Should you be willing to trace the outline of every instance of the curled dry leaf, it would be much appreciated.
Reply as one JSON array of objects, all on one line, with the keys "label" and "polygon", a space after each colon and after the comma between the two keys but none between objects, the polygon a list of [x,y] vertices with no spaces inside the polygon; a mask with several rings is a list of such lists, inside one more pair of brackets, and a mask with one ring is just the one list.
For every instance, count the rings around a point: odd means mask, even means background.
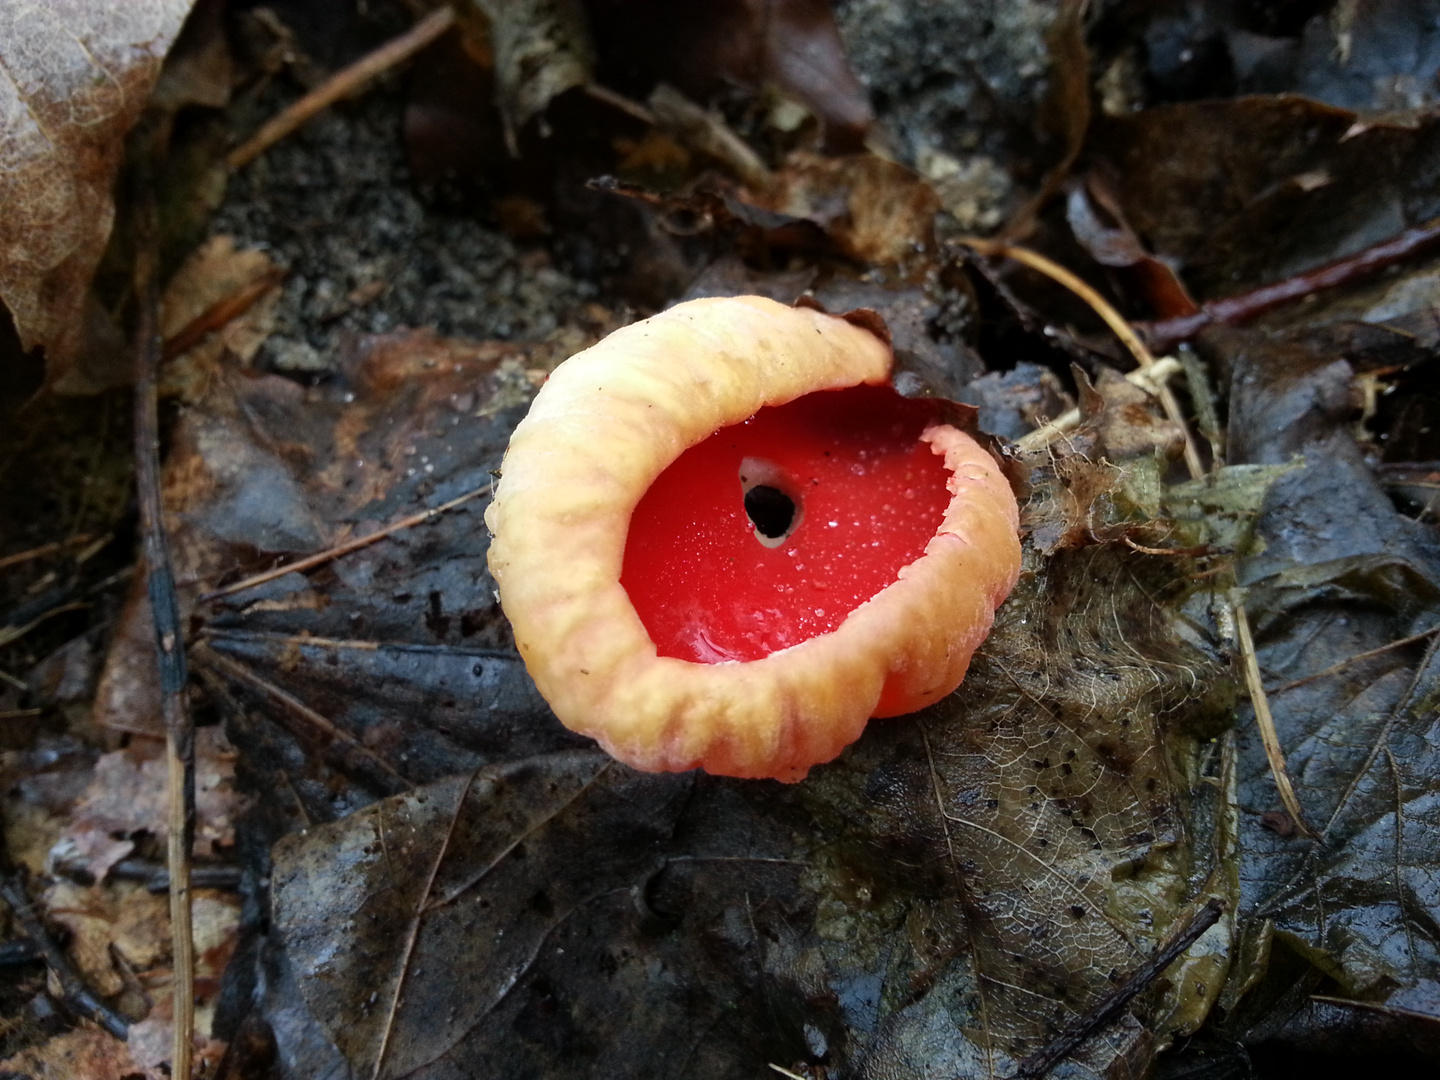
[{"label": "curled dry leaf", "polygon": [[[1244,713],[1237,728],[1237,775],[1242,805],[1253,809],[1241,818],[1239,870],[1243,909],[1264,957],[1272,947],[1262,919],[1306,958],[1302,971],[1321,970],[1351,995],[1434,1015],[1440,961],[1430,919],[1440,901],[1433,869],[1439,854],[1435,792],[1440,785],[1434,705],[1440,682],[1433,632],[1440,617],[1440,547],[1431,528],[1397,512],[1352,437],[1351,371],[1327,352],[1229,329],[1209,331],[1202,340],[1231,380],[1231,420],[1237,454],[1254,469],[1281,466],[1254,527],[1265,547],[1240,563],[1239,578],[1247,587],[1258,661],[1272,683],[1270,709],[1306,814],[1323,836],[1319,845],[1272,828],[1264,814],[1280,807],[1259,737]],[[1272,986],[1297,979],[1293,965],[1273,964]]]},{"label": "curled dry leaf", "polygon": [[86,292],[111,232],[114,211],[111,192],[122,153],[124,136],[140,115],[164,57],[191,7],[191,0],[147,0],[143,3],[105,4],[82,0],[17,0],[0,7],[0,206],[0,297],[10,309],[24,349],[45,346],[52,383],[58,380],[82,348]]}]

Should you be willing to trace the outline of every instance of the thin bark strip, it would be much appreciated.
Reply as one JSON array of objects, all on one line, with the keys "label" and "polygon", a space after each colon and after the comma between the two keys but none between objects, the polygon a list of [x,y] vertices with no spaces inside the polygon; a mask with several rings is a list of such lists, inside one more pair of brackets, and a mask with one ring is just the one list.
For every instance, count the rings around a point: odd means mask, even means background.
[{"label": "thin bark strip", "polygon": [[173,1029],[171,1076],[185,1080],[191,1076],[194,1021],[194,966],[189,859],[194,829],[194,761],[193,728],[186,697],[187,671],[179,605],[164,531],[160,487],[157,382],[162,345],[157,326],[158,295],[155,279],[155,212],[149,185],[142,180],[137,186],[137,234],[139,239],[134,276],[138,310],[135,337],[136,370],[134,408],[136,478],[144,559],[155,633],[166,735],[168,860],[174,982]]},{"label": "thin bark strip", "polygon": [[361,89],[379,75],[403,62],[439,38],[455,24],[454,12],[448,5],[432,12],[404,33],[340,71],[267,122],[258,132],[228,155],[226,163],[231,170],[240,169],[334,103]]},{"label": "thin bark strip", "polygon": [[1234,616],[1237,639],[1246,679],[1266,755],[1282,804],[1294,823],[1297,832],[1310,839],[1317,839],[1318,835],[1307,823],[1289,776],[1283,748],[1280,742],[1261,677],[1248,618],[1243,601],[1243,591],[1234,588],[1228,596]]},{"label": "thin bark strip", "polygon": [[1375,245],[1294,276],[1260,287],[1249,292],[1205,303],[1198,313],[1137,325],[1155,349],[1164,352],[1215,323],[1238,324],[1252,320],[1278,307],[1332,288],[1362,280],[1424,251],[1440,242],[1440,221],[1431,221],[1420,227],[1409,229]]},{"label": "thin bark strip", "polygon": [[465,493],[440,505],[408,516],[376,531],[250,577],[204,594],[199,598],[206,602],[246,590],[279,578],[293,572],[304,572],[360,549],[405,529],[421,524],[472,499],[492,494],[494,482]]}]

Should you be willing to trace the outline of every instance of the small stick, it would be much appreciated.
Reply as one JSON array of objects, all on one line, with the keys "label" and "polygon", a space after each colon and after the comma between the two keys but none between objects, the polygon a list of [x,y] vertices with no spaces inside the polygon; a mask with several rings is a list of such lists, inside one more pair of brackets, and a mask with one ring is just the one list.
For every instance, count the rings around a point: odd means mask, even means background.
[{"label": "small stick", "polygon": [[1277,694],[1287,692],[1316,680],[1338,673],[1351,665],[1374,657],[1395,649],[1418,643],[1440,632],[1440,625],[1354,655],[1330,665],[1325,668],[1281,685],[1270,692]]},{"label": "small stick", "polygon": [[768,191],[775,186],[776,178],[754,150],[718,116],[700,106],[666,83],[661,83],[652,91],[647,103],[660,125],[689,146],[722,162],[747,186],[757,191]]},{"label": "small stick", "polygon": [[616,109],[649,126],[658,126],[658,120],[655,114],[643,105],[598,83],[588,82],[582,88],[585,94],[593,99]]},{"label": "small stick", "polygon": [[27,937],[12,938],[0,945],[0,968],[22,965],[45,959],[45,950]]},{"label": "small stick", "polygon": [[1314,269],[1258,288],[1249,292],[1203,304],[1199,313],[1137,325],[1156,350],[1164,351],[1215,323],[1233,324],[1246,322],[1287,303],[1370,276],[1424,250],[1440,241],[1440,219],[1406,231],[1354,254],[1324,264]]},{"label": "small stick", "polygon": [[361,88],[380,74],[403,62],[439,38],[455,24],[454,11],[447,5],[437,9],[415,24],[411,29],[338,72],[270,120],[255,134],[227,156],[226,164],[232,170],[243,168],[277,142],[294,132],[326,108]]},{"label": "small stick", "polygon": [[1379,1002],[1374,1002],[1321,994],[1310,994],[1310,1000],[1321,1003],[1354,1008],[1358,1010],[1374,1012],[1394,1018],[1413,1019],[1440,1025],[1440,1016],[1410,1009],[1392,1006]]},{"label": "small stick", "polygon": [[1283,806],[1294,822],[1298,833],[1310,839],[1318,839],[1318,835],[1307,823],[1290,780],[1283,750],[1280,743],[1262,681],[1241,589],[1232,589],[1229,594],[1230,605],[1234,614],[1236,633],[1246,678],[1268,762]]},{"label": "small stick", "polygon": [[126,1040],[128,1033],[128,1024],[99,1000],[76,971],[64,953],[54,942],[33,908],[25,883],[19,872],[13,869],[5,869],[0,875],[0,896],[10,907],[26,938],[37,947],[60,986],[64,1002],[77,1014],[91,1018],[117,1039]]},{"label": "small stick", "polygon": [[684,144],[722,162],[745,184],[756,191],[767,191],[775,187],[775,176],[755,151],[717,115],[711,113],[666,83],[659,84],[651,94],[647,104],[641,104],[602,85],[592,82],[582,87],[586,95],[650,126],[664,130]]},{"label": "small stick", "polygon": [[1184,930],[1160,948],[1120,987],[1113,992],[1095,1008],[1078,1018],[1047,1046],[1022,1060],[1015,1075],[1017,1080],[1041,1077],[1088,1038],[1109,1023],[1121,1010],[1218,921],[1225,908],[1224,901],[1213,897],[1194,917]]},{"label": "small stick", "polygon": [[201,646],[197,651],[197,655],[205,665],[225,676],[252,689],[306,723],[333,743],[338,744],[381,776],[387,795],[410,789],[411,784],[382,759],[326,717],[307,706],[297,698],[252,671],[244,665],[205,646]]},{"label": "small stick", "polygon": [[179,604],[165,536],[160,484],[157,381],[161,347],[157,326],[158,298],[155,281],[155,209],[150,187],[137,177],[140,194],[136,209],[138,243],[134,279],[138,310],[135,334],[134,444],[137,496],[140,512],[142,544],[154,628],[166,739],[168,860],[174,986],[171,1075],[179,1080],[189,1080],[192,1072],[194,1021],[194,961],[189,864],[194,828],[194,761],[193,728],[186,697],[187,669]]},{"label": "small stick", "polygon": [[48,608],[37,617],[26,623],[17,625],[9,622],[0,623],[0,647],[6,646],[23,637],[50,618],[73,611],[87,609],[90,605],[85,601],[73,601]]},{"label": "small stick", "polygon": [[202,595],[200,599],[206,602],[252,588],[284,576],[292,572],[303,572],[370,545],[395,533],[420,524],[472,499],[490,494],[494,486],[493,482],[481,488],[475,489],[438,506],[409,516],[377,531],[303,558]]},{"label": "small stick", "polygon": [[221,329],[243,314],[284,278],[284,270],[273,268],[255,280],[243,286],[234,293],[211,305],[164,342],[162,361],[167,361],[183,354],[202,342],[208,335]]},{"label": "small stick", "polygon": [[69,547],[82,546],[95,538],[94,534],[80,534],[61,541],[49,543],[21,552],[0,558],[0,570],[55,554]]}]

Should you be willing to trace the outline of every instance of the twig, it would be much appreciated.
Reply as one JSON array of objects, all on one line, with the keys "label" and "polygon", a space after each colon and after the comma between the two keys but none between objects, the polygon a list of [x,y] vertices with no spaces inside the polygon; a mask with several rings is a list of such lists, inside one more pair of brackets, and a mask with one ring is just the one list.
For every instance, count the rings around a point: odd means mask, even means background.
[{"label": "twig", "polygon": [[[311,739],[316,731],[334,744],[338,744],[358,761],[363,761],[372,777],[387,794],[395,794],[411,787],[410,783],[381,758],[327,718],[293,696],[236,661],[202,645],[196,649],[197,661],[230,679],[243,685],[267,698],[287,713],[301,720],[312,729]],[[292,732],[303,738],[302,733],[291,727]]]},{"label": "twig", "polygon": [[714,158],[729,168],[746,186],[761,192],[772,190],[777,179],[757,153],[718,115],[707,110],[666,83],[658,84],[645,105],[592,81],[582,88],[586,95],[652,127],[660,128],[688,147]]},{"label": "twig", "polygon": [[1327,263],[1314,269],[1245,293],[1203,304],[1199,313],[1137,325],[1155,350],[1165,351],[1214,323],[1234,324],[1246,322],[1287,303],[1373,275],[1440,242],[1440,219],[1406,231],[1354,254]]},{"label": "twig", "polygon": [[1123,985],[1114,991],[1096,1007],[1077,1019],[1060,1035],[1045,1047],[1021,1061],[1015,1076],[1016,1080],[1041,1077],[1092,1035],[1109,1023],[1129,1002],[1148,986],[1177,958],[1218,921],[1225,908],[1224,901],[1213,897],[1194,917],[1183,931],[1157,950]]},{"label": "twig", "polygon": [[1323,669],[1290,681],[1269,691],[1273,694],[1284,693],[1309,683],[1343,671],[1348,666],[1374,657],[1395,649],[1418,643],[1440,632],[1440,625],[1354,655],[1330,665]]},{"label": "twig", "polygon": [[10,907],[25,936],[37,947],[60,987],[64,1002],[74,1013],[89,1017],[118,1039],[125,1040],[128,1034],[128,1024],[99,1000],[76,971],[62,950],[55,944],[33,907],[23,878],[16,870],[5,870],[0,876],[0,896]]},{"label": "twig", "polygon": [[293,634],[278,632],[241,630],[226,627],[206,626],[200,632],[205,642],[252,644],[282,649],[288,653],[296,649],[326,649],[377,653],[382,651],[434,656],[459,657],[512,662],[522,659],[517,650],[479,647],[469,648],[454,646],[395,641],[326,638],[303,633]]},{"label": "twig", "polygon": [[71,547],[83,546],[96,538],[93,534],[80,534],[61,541],[49,543],[21,552],[0,558],[0,570],[54,554]]},{"label": "twig", "polygon": [[166,732],[168,861],[174,986],[171,1076],[184,1080],[191,1076],[194,1023],[194,965],[189,864],[194,828],[194,761],[193,728],[186,697],[187,674],[179,604],[165,536],[160,489],[157,382],[161,345],[157,327],[158,298],[155,269],[155,210],[151,186],[137,176],[136,224],[138,241],[134,278],[138,309],[135,337],[136,370],[134,408],[136,480],[144,559],[155,634],[164,723]]},{"label": "twig", "polygon": [[1377,1013],[1399,1019],[1412,1019],[1440,1025],[1440,1016],[1410,1009],[1393,1006],[1380,1002],[1374,1002],[1321,994],[1311,994],[1309,1000],[1320,1003],[1348,1007]]},{"label": "twig", "polygon": [[1241,590],[1233,588],[1229,594],[1230,605],[1234,614],[1237,639],[1246,679],[1267,759],[1283,806],[1294,822],[1298,833],[1310,839],[1318,839],[1318,835],[1307,823],[1289,777],[1283,749],[1280,743],[1264,688]]},{"label": "twig", "polygon": [[0,968],[22,965],[45,959],[45,950],[27,937],[19,937],[0,943]]},{"label": "twig", "polygon": [[652,91],[647,103],[660,125],[691,147],[725,164],[745,185],[759,192],[769,191],[775,186],[776,178],[754,150],[717,115],[705,109],[666,83],[661,83]]},{"label": "twig", "polygon": [[493,482],[432,508],[409,516],[381,529],[287,564],[272,569],[202,595],[200,599],[206,602],[246,590],[279,578],[293,572],[304,572],[367,546],[405,529],[418,525],[472,499],[490,494],[494,486]]},{"label": "twig", "polygon": [[226,165],[233,170],[243,168],[277,142],[295,131],[327,107],[358,90],[377,76],[406,60],[436,40],[452,27],[455,17],[452,9],[446,4],[432,12],[406,32],[333,75],[321,85],[299,99],[265,124],[258,132],[227,156]]},{"label": "twig", "polygon": [[[145,860],[126,859],[112,868],[110,874],[112,878],[142,882],[150,893],[162,893],[169,890],[169,874],[166,868]],[[242,885],[242,870],[237,866],[201,865],[191,867],[191,888],[196,889],[210,889],[237,892]]]},{"label": "twig", "polygon": [[6,646],[23,637],[42,623],[55,616],[73,611],[87,609],[90,605],[83,601],[73,601],[48,608],[37,617],[25,623],[18,625],[8,622],[0,625],[0,647]]},{"label": "twig", "polygon": [[588,82],[582,88],[585,94],[593,99],[616,109],[649,126],[658,126],[658,120],[655,114],[643,105],[598,83]]},{"label": "twig", "polygon": [[210,334],[224,327],[247,311],[284,278],[284,270],[272,268],[255,280],[243,286],[234,293],[211,305],[164,342],[162,360],[167,361],[183,354],[200,343]]}]

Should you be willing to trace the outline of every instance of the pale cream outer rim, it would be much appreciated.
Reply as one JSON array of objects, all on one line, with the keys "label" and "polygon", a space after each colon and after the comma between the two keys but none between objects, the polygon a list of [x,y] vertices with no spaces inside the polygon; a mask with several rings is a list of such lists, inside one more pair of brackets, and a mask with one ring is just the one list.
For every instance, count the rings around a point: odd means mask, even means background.
[{"label": "pale cream outer rim", "polygon": [[622,329],[557,367],[512,436],[486,522],[493,534],[488,561],[526,666],[558,718],[572,730],[594,738],[614,757],[644,771],[678,771],[699,767],[720,775],[797,780],[856,740],[870,716],[902,714],[932,703],[955,689],[1019,572],[1018,511],[1012,491],[990,455],[968,436],[949,426],[933,426],[924,436],[946,460],[952,497],[943,525],[920,559],[900,571],[900,579],[852,612],[836,630],[757,661],[708,665],[659,656],[620,582],[629,518],[648,486],[680,453],[720,428],[813,391],[889,380],[892,351],[873,334],[840,318],[755,297],[692,300]]}]

